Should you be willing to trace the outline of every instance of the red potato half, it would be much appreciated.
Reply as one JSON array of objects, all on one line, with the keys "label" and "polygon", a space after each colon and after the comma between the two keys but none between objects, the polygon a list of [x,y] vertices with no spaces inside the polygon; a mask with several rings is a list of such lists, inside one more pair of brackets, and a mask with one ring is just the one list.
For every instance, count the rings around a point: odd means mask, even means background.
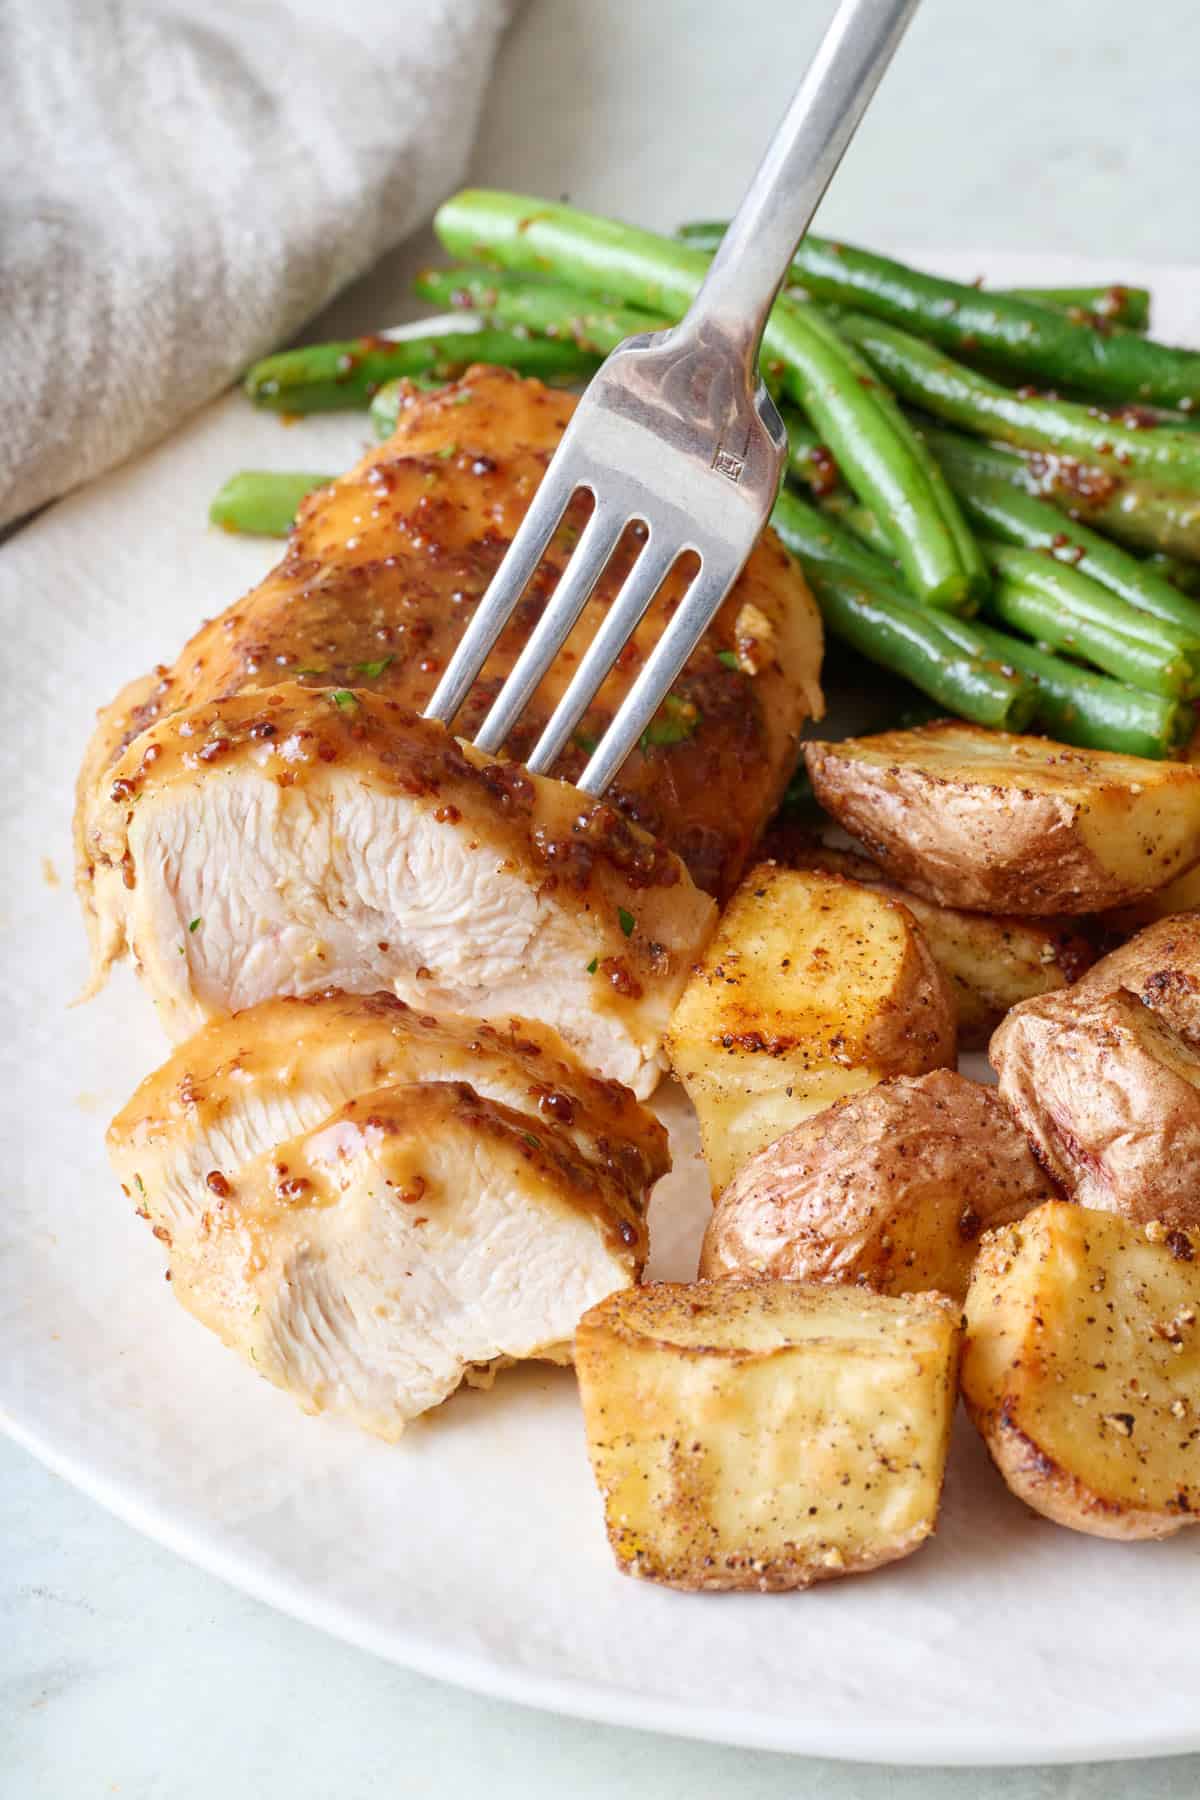
[{"label": "red potato half", "polygon": [[999,1077],[999,1091],[1021,1121],[1043,1166],[1069,1195],[1088,1208],[1121,1213],[1138,1222],[1160,1220],[1172,1227],[1200,1227],[1200,917],[1188,916],[1159,922],[1098,963],[1074,988],[1016,1006],[994,1035],[988,1052]]},{"label": "red potato half", "polygon": [[995,1091],[945,1069],[913,1079],[898,1077],[846,1098],[788,1132],[747,1164],[719,1200],[704,1238],[700,1266],[702,1278],[757,1274],[828,1283],[858,1283],[892,1295],[937,1289],[961,1301],[966,1293],[981,1230],[1018,1219],[1056,1192],[1030,1153],[1027,1140]]},{"label": "red potato half", "polygon": [[1018,736],[947,721],[905,731],[804,746],[807,767],[818,802],[880,862],[892,879],[929,899],[965,910],[1029,915],[1082,914],[1122,906],[1160,889],[1200,860],[1200,768],[1072,748],[1044,739]]}]

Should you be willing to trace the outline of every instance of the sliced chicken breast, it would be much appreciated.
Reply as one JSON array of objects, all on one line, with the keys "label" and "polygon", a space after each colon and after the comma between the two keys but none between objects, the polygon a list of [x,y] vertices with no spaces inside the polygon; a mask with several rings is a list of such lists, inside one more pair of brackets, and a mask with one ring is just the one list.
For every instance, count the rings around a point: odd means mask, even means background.
[{"label": "sliced chicken breast", "polygon": [[513,1020],[504,1034],[478,1022],[424,1020],[388,996],[357,999],[335,994],[307,1002],[277,1001],[205,1029],[141,1087],[109,1131],[110,1156],[123,1182],[168,1248],[173,1291],[190,1311],[309,1411],[332,1411],[387,1439],[467,1381],[485,1379],[505,1362],[530,1357],[569,1360],[575,1324],[589,1305],[637,1279],[645,1258],[647,1190],[668,1165],[664,1130],[623,1089],[587,1077],[548,1031]]},{"label": "sliced chicken breast", "polygon": [[[104,789],[99,779],[137,735],[172,711],[281,682],[383,694],[421,712],[520,522],[576,402],[571,396],[493,368],[472,368],[461,381],[432,394],[411,388],[392,439],[370,451],[351,472],[305,501],[283,559],[260,586],[196,632],[175,663],[129,685],[103,713],[81,778],[78,829],[82,891],[89,904],[95,804]],[[683,858],[698,885],[719,896],[731,892],[792,771],[802,723],[821,714],[821,622],[799,568],[767,530],[662,711],[610,791],[612,802]],[[455,728],[470,740],[547,602],[578,537],[584,516],[582,500],[568,511],[534,580],[485,667]],[[515,760],[527,755],[645,540],[634,527],[619,543],[581,619],[506,748]],[[686,570],[672,571],[554,772],[574,780],[687,588]]]},{"label": "sliced chicken breast", "polygon": [[571,786],[483,756],[390,699],[313,691],[291,684],[175,712],[139,736],[112,772],[92,845],[98,966],[130,947],[170,1036],[180,1040],[212,1016],[243,1010],[273,996],[304,996],[335,986],[355,993],[389,990],[426,1013],[536,1017],[556,1027],[588,1068],[647,1095],[663,1066],[661,1039],[675,999],[714,922],[715,906],[691,881],[682,863],[607,804],[590,802]]},{"label": "sliced chicken breast", "polygon": [[466,1083],[485,1097],[554,1125],[571,1139],[583,1159],[614,1168],[632,1197],[643,1193],[669,1168],[665,1130],[622,1085],[588,1075],[554,1031],[533,1021],[510,1018],[497,1025],[470,1018],[437,1018],[416,1011],[389,994],[351,995],[334,990],[306,999],[277,999],[211,1023],[180,1047],[138,1088],[107,1134],[110,1157],[126,1190],[152,1224],[174,1242],[235,1190],[241,1169],[286,1140],[312,1130],[349,1101],[372,1089],[426,1082]]}]

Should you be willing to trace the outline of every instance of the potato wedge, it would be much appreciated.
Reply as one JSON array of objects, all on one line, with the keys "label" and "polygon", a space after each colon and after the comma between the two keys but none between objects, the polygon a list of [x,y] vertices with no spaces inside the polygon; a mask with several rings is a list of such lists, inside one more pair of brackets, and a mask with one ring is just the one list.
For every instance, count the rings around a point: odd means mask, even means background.
[{"label": "potato wedge", "polygon": [[947,721],[903,731],[803,747],[817,800],[882,863],[889,877],[929,899],[968,910],[1038,916],[1088,913],[1127,904],[1162,887],[1200,860],[1200,768],[1067,747]]},{"label": "potato wedge", "polygon": [[1098,1536],[1127,1539],[1164,1537],[1197,1520],[1200,1509],[1200,1236],[1146,1226],[1058,1201],[985,1238],[967,1298],[961,1381],[964,1399],[996,1465],[1014,1494],[1055,1523]]},{"label": "potato wedge", "polygon": [[1041,919],[975,913],[935,903],[889,881],[880,865],[861,854],[818,846],[801,849],[788,859],[790,866],[819,869],[878,887],[910,909],[949,985],[956,1012],[958,1050],[984,1049],[992,1032],[1011,1007],[1028,998],[1062,988],[1082,975],[1095,959],[1095,947],[1064,919]]},{"label": "potato wedge", "polygon": [[615,1294],[586,1313],[577,1330],[575,1356],[592,1467],[604,1499],[609,1539],[621,1570],[677,1588],[783,1590],[866,1569],[912,1553],[935,1527],[955,1397],[959,1315],[954,1305],[934,1294],[889,1299],[863,1291],[772,1281],[726,1281],[697,1285],[657,1285]]},{"label": "potato wedge", "polygon": [[1034,1160],[1025,1136],[995,1092],[948,1069],[913,1078],[897,1077],[850,1096],[801,1124],[751,1159],[721,1196],[705,1234],[700,1261],[701,1278],[760,1274],[811,1282],[862,1283],[882,1293],[899,1294],[938,1289],[960,1302],[965,1296],[981,1230],[1018,1219],[1057,1192]]},{"label": "potato wedge", "polygon": [[1066,1193],[1083,1207],[1121,1213],[1135,1222],[1162,1221],[1173,1227],[1200,1227],[1200,1051],[1132,993],[1121,989],[1105,996],[1066,992],[1025,1003],[1009,1015],[992,1039],[989,1056],[999,1075],[999,1091],[1026,1130],[1039,1161]]},{"label": "potato wedge", "polygon": [[879,892],[833,876],[762,865],[751,871],[735,894],[672,1016],[666,1042],[672,1064],[695,1107],[714,1191],[722,1189],[741,1165],[792,1126],[840,1097],[896,1073],[918,1074],[954,1062],[953,1008],[943,979],[909,911]]}]

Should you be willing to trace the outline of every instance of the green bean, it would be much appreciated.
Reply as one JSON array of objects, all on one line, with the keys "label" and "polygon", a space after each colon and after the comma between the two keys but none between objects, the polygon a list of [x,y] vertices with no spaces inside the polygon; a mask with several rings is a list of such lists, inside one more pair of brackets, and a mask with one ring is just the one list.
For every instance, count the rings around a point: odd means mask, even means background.
[{"label": "green bean", "polygon": [[[1200,495],[1165,489],[1152,482],[1123,482],[1105,505],[1089,508],[1087,501],[1075,500],[1075,509],[1129,546],[1146,550],[1158,550],[1187,559],[1200,559]],[[1045,491],[1057,501],[1060,490],[1064,494],[1063,505],[1071,505],[1070,496],[1078,471],[1050,466],[1039,474]]]},{"label": "green bean", "polygon": [[886,595],[874,584],[864,583],[855,572],[824,563],[807,565],[806,573],[828,630],[874,663],[903,677],[952,713],[979,725],[1020,731],[1032,715],[1033,694],[1007,671],[987,659],[986,650],[977,658],[964,653],[940,628],[940,617],[896,594]]},{"label": "green bean", "polygon": [[1036,641],[1047,643],[1143,690],[1172,697],[1188,697],[1196,691],[1200,660],[1200,640],[1185,638],[1168,625],[1134,609],[1094,581],[1038,551],[995,544],[989,551],[998,579],[987,601],[988,610],[998,619]]},{"label": "green bean", "polygon": [[787,472],[789,477],[806,487],[818,498],[837,490],[840,484],[840,472],[834,457],[812,428],[797,410],[784,404],[780,408],[788,439],[788,457]]},{"label": "green bean", "polygon": [[[836,564],[853,572],[866,582],[877,581],[895,586],[897,580],[894,567],[882,558],[856,534],[824,509],[818,509],[797,495],[784,490],[779,496],[772,517],[772,523],[788,550],[806,565],[813,562]],[[908,604],[915,604],[909,596]]]},{"label": "green bean", "polygon": [[[869,364],[839,338],[835,328],[819,309],[809,306],[805,308],[810,328],[827,334],[831,348],[848,362],[850,373],[868,389],[889,426],[926,470],[933,502],[956,549],[963,570],[966,594],[964,600],[950,610],[973,613],[979,597],[989,584],[986,562],[936,459],[930,457],[918,432],[886,386],[877,383]],[[894,531],[886,532],[891,540],[891,553],[908,574],[903,541],[897,542]],[[886,515],[868,500],[865,504],[884,531]]]},{"label": "green bean", "polygon": [[289,533],[301,502],[308,493],[327,485],[336,478],[330,475],[304,472],[242,471],[227,480],[212,501],[209,510],[210,521],[228,531],[241,534],[286,538]]},{"label": "green bean", "polygon": [[1081,517],[1127,545],[1192,560],[1200,560],[1200,498],[1145,482],[1126,481],[1074,459],[1037,452],[1023,456],[977,440],[922,425],[922,432],[945,469],[957,478],[958,468],[1005,480],[1024,491],[1047,500],[1073,518]]},{"label": "green bean", "polygon": [[[785,392],[802,406],[854,490],[888,522],[909,586],[924,599],[949,608],[968,604],[979,574],[964,561],[962,543],[971,537],[948,491],[939,499],[940,474],[914,435],[902,431],[878,387],[864,386],[861,376],[870,374],[814,309],[782,299],[775,307],[763,339],[763,367],[779,376]],[[586,291],[611,295],[633,305],[674,318],[683,314],[705,278],[709,257],[654,234],[548,202],[515,195],[476,190],[463,192],[441,206],[434,225],[450,254],[542,276],[550,275]]]},{"label": "green bean", "polygon": [[1163,428],[1136,429],[1121,426],[1079,404],[1013,391],[950,359],[944,352],[863,313],[838,313],[838,330],[862,351],[872,365],[906,401],[976,433],[1024,447],[1072,456],[1125,478],[1141,475],[1175,487],[1200,492],[1200,434]]},{"label": "green bean", "polygon": [[672,322],[665,316],[581,295],[578,289],[509,272],[460,266],[448,269],[426,269],[413,280],[414,293],[441,308],[469,308],[509,327],[520,327],[557,340],[569,339],[581,350],[603,357],[630,336],[663,328]]},{"label": "green bean", "polygon": [[[969,290],[986,298],[994,296],[1018,298],[1039,305],[1082,317],[1085,322],[1096,321],[1140,331],[1149,326],[1152,297],[1148,289],[1113,282],[1105,286],[1079,287],[1006,287]],[[714,253],[727,229],[727,221],[704,221],[684,223],[676,232],[677,239],[693,247]],[[802,284],[806,278],[803,263],[798,261],[793,270],[793,280]],[[933,280],[927,276],[919,276],[923,280]]]},{"label": "green bean", "polygon": [[822,511],[846,526],[856,538],[871,548],[878,556],[887,562],[892,580],[897,578],[890,538],[873,512],[844,492],[832,493],[820,501]]},{"label": "green bean", "polygon": [[1054,505],[1020,490],[1001,477],[984,474],[957,458],[952,447],[944,464],[952,485],[973,524],[1011,543],[1045,553],[1104,586],[1135,609],[1178,628],[1188,638],[1200,645],[1200,606],[1178,591],[1158,570],[1108,540],[1082,523],[1068,522]]},{"label": "green bean", "polygon": [[572,343],[525,336],[512,332],[487,329],[396,340],[376,337],[307,346],[269,356],[253,366],[244,380],[245,393],[259,407],[295,414],[365,407],[381,385],[396,378],[432,375],[448,382],[473,363],[492,363],[550,380],[575,381],[590,375],[597,360]]},{"label": "green bean", "polygon": [[778,498],[771,522],[788,550],[800,561],[829,631],[878,665],[906,679],[947,709],[976,723],[1020,730],[1032,715],[1031,684],[995,666],[972,626],[947,614],[930,612],[895,587],[889,568],[849,534],[793,494],[783,492]]},{"label": "green bean", "polygon": [[[916,332],[946,350],[974,357],[1052,387],[1073,387],[1102,398],[1119,401],[1147,400],[1187,410],[1200,405],[1200,352],[1176,348],[1088,319],[1078,319],[1042,297],[1037,300],[980,288],[927,274],[866,250],[808,234],[797,249],[791,276],[815,299],[850,307]],[[704,237],[689,233],[687,242],[715,248],[709,226]]]},{"label": "green bean", "polygon": [[1103,675],[1096,674],[975,621],[972,628],[1001,662],[1035,678],[1035,717],[1057,740],[1069,744],[1160,760],[1172,754],[1187,740],[1193,720],[1192,707],[1133,688]]},{"label": "green bean", "polygon": [[1051,288],[1004,288],[984,291],[1008,295],[1059,310],[1085,324],[1114,326],[1142,333],[1149,328],[1152,297],[1148,289],[1121,283],[1114,283],[1103,287]]},{"label": "green bean", "polygon": [[1145,564],[1180,592],[1189,595],[1200,593],[1200,563],[1155,551],[1145,558]]}]

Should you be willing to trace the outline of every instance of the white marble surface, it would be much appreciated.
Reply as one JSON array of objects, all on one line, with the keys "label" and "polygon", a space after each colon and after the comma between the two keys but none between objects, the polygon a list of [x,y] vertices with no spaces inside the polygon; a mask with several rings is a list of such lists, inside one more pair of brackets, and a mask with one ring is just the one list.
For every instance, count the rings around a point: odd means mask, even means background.
[{"label": "white marble surface", "polygon": [[[71,1800],[115,1793],[127,1800],[274,1800],[445,1792],[448,1796],[651,1795],[828,1796],[830,1800],[936,1800],[965,1794],[991,1800],[1181,1800],[1200,1791],[1200,1757],[1113,1768],[978,1773],[874,1770],[710,1748],[550,1718],[456,1692],[375,1662],[269,1612],[137,1537],[9,1446],[0,1446],[0,1800]],[[1200,263],[1195,193],[1195,85],[1200,23],[1192,0],[1158,0],[1137,10],[1115,0],[928,0],[822,213],[825,227],[872,242],[1110,253],[1115,277],[1124,257]],[[827,0],[773,0],[735,8],[704,0],[532,0],[509,40],[475,159],[473,178],[498,185],[547,187],[603,209],[605,168],[615,161],[645,197],[641,217],[651,225],[722,212],[733,202],[827,12]],[[366,326],[404,315],[404,279],[422,248],[395,255],[335,307],[320,329]]]}]

